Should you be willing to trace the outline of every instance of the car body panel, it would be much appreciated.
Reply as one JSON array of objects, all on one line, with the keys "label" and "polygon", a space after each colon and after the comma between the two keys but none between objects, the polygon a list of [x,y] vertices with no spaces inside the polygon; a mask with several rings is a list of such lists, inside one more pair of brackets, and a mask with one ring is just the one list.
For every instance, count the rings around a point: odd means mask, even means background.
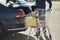
[{"label": "car body panel", "polygon": [[[25,23],[24,18],[16,18],[17,13],[22,12],[24,12],[22,10],[10,8],[4,6],[0,4],[0,23],[2,23],[7,32],[8,31],[19,31],[17,30],[22,31],[27,29],[27,27],[25,25]],[[4,28],[2,27],[1,27],[2,29]]]}]

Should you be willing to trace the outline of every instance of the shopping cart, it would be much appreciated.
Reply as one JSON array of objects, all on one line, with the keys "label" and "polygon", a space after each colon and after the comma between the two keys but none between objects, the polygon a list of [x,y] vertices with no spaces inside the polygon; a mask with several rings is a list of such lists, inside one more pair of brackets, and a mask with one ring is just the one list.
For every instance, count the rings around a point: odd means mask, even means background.
[{"label": "shopping cart", "polygon": [[[32,28],[35,28],[36,34],[35,36],[37,37],[37,40],[52,40],[51,36],[50,31],[46,24],[47,24],[46,21],[46,17],[45,19],[46,16],[45,15],[47,11],[44,9],[37,9],[33,12],[32,13],[30,16],[26,17],[26,20],[25,21],[27,26],[31,27]],[[31,31],[33,30],[31,29],[30,28],[30,32],[29,34],[30,36]],[[28,40],[29,38],[29,37],[28,35]]]},{"label": "shopping cart", "polygon": [[[36,35],[38,39],[39,40],[52,40],[49,28],[47,23],[48,19],[50,17],[46,16],[47,13],[50,13],[44,9],[36,9],[36,11],[37,11],[39,15],[38,15],[40,22],[40,28],[37,28],[37,30],[36,34],[39,34],[37,35]],[[47,19],[46,17],[47,17],[48,17]],[[47,21],[46,22],[46,20],[47,20]]]}]

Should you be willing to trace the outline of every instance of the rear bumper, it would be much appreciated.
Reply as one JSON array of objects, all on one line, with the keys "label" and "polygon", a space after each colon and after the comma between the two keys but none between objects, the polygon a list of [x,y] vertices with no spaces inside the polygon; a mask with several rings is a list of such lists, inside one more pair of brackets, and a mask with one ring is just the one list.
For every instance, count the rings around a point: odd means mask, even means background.
[{"label": "rear bumper", "polygon": [[26,27],[22,28],[19,28],[7,29],[7,31],[24,31],[28,28]]},{"label": "rear bumper", "polygon": [[16,24],[6,25],[4,26],[6,31],[15,31],[16,32],[21,31],[25,31],[27,29],[27,25],[26,27],[24,23],[20,24]]},{"label": "rear bumper", "polygon": [[[24,18],[19,19],[21,18],[17,19],[12,19],[14,20],[10,19],[9,20],[7,19],[8,20],[3,20],[1,21],[4,27],[4,30],[9,31],[23,31],[27,29],[27,26],[26,28]],[[3,27],[2,26],[2,28],[3,28]]]}]

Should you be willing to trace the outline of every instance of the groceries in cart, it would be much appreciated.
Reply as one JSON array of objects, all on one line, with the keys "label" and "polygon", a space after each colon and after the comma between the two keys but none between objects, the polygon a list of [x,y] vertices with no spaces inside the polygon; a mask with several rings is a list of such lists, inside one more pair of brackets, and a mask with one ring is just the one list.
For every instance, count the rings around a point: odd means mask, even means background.
[{"label": "groceries in cart", "polygon": [[27,17],[25,17],[25,21],[26,25],[31,27],[36,28],[39,26],[39,19],[37,15],[39,15],[35,12],[32,12],[31,16]]}]

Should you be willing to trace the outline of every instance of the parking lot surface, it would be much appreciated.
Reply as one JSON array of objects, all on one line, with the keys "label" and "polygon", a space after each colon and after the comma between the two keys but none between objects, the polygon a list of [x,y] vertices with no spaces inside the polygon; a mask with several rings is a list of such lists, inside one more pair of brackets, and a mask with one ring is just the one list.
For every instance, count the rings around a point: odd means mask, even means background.
[{"label": "parking lot surface", "polygon": [[0,40],[34,40],[36,39],[31,36],[30,35],[29,39],[27,39],[28,35],[20,34],[22,33],[18,33],[16,34],[15,35],[15,36],[8,35],[7,37],[7,35],[3,37],[0,37]]}]

